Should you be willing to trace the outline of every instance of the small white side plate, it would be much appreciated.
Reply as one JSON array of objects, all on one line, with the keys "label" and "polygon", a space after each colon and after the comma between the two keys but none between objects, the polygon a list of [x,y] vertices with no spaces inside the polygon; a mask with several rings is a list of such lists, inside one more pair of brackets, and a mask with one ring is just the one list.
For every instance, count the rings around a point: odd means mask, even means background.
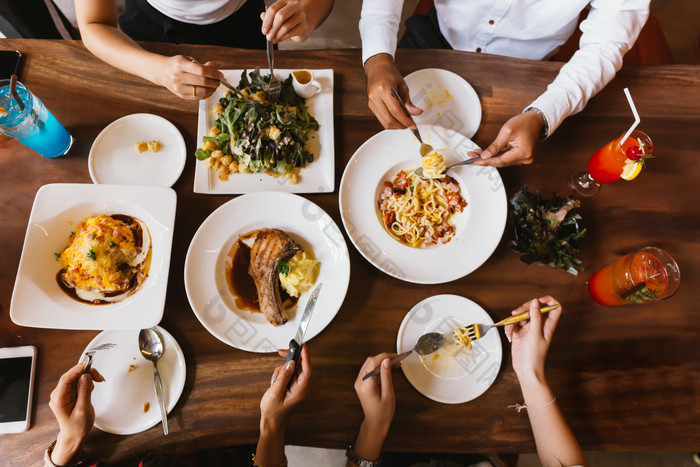
[{"label": "small white side plate", "polygon": [[409,88],[412,103],[423,110],[422,114],[414,117],[415,123],[425,123],[444,127],[462,134],[469,138],[473,137],[480,125],[482,114],[482,110],[479,98],[472,86],[460,76],[450,71],[439,69],[430,68],[418,70],[406,76],[405,81]]},{"label": "small white side plate", "polygon": [[473,341],[472,351],[468,351],[463,347],[456,346],[453,342],[452,334],[455,328],[475,323],[492,324],[493,321],[485,310],[469,299],[455,295],[436,295],[421,301],[411,309],[402,322],[397,337],[397,354],[412,349],[423,334],[431,332],[441,332],[446,336],[447,342],[445,346],[433,354],[422,357],[414,353],[404,360],[401,367],[409,382],[422,394],[435,401],[448,404],[464,403],[475,399],[485,392],[494,382],[500,369],[502,358],[501,342],[498,330],[492,330],[479,340]]},{"label": "small white side plate", "polygon": [[[88,164],[91,179],[97,184],[140,185],[170,187],[178,180],[184,168],[186,160],[186,147],[182,135],[172,123],[157,115],[141,113],[128,115],[111,123],[97,136],[90,150]],[[139,154],[134,144],[141,141],[147,142],[152,140],[160,142],[161,146],[158,152],[145,151]]]},{"label": "small white side plate", "polygon": [[[117,346],[107,350],[96,352],[93,358],[93,368],[97,369],[105,378],[106,382],[96,383],[92,396],[92,402],[95,409],[95,428],[114,434],[126,435],[141,432],[162,422],[154,384],[153,364],[141,356],[138,344],[139,329],[122,331],[105,331],[99,334],[88,344],[83,353],[96,346],[107,343],[113,343]],[[163,340],[163,354],[158,363],[158,369],[163,383],[168,413],[173,409],[182,394],[186,377],[186,364],[183,352],[174,337],[158,325],[155,329],[159,332]],[[149,407],[147,411],[143,411],[144,403],[148,403]],[[87,357],[81,356],[82,362]]]},{"label": "small white side plate", "polygon": [[[14,323],[23,326],[59,329],[140,329],[154,326],[162,319],[169,271],[176,204],[176,193],[170,188],[138,186],[79,184],[50,184],[39,188],[33,204],[10,305],[10,315]],[[72,230],[86,217],[101,214],[124,214],[140,218],[149,229],[152,241],[152,257],[148,277],[141,288],[120,302],[103,305],[92,305],[75,300],[62,291],[55,278],[62,265],[54,256],[66,247]]]}]

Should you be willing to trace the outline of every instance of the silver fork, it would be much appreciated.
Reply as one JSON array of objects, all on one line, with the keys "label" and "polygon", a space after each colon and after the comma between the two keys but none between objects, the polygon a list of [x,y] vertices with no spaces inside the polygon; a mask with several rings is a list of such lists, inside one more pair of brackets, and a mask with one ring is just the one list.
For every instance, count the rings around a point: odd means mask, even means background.
[{"label": "silver fork", "polygon": [[84,374],[89,372],[91,368],[94,354],[98,351],[111,349],[113,347],[117,344],[110,343],[106,343],[95,347],[86,351],[84,355],[88,357],[88,360],[81,374]]},{"label": "silver fork", "polygon": [[268,86],[268,100],[272,102],[276,102],[280,96],[281,90],[281,84],[279,80],[275,77],[274,72],[274,47],[272,43],[266,39],[266,48],[268,65],[270,70],[270,78]]},{"label": "silver fork", "polygon": [[[517,314],[502,320],[497,323],[491,325],[487,324],[476,323],[469,325],[461,329],[466,329],[470,340],[474,340],[479,339],[485,335],[490,329],[501,326],[504,326],[508,324],[513,324],[528,318],[529,316],[529,312],[522,312],[524,313]],[[544,314],[559,307],[559,304],[540,308],[540,313]]]}]

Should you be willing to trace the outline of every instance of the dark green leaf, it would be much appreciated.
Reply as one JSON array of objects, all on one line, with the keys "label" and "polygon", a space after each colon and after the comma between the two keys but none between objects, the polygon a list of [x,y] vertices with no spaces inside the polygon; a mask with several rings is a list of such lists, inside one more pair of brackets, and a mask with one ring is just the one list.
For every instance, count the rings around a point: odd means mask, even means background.
[{"label": "dark green leaf", "polygon": [[280,259],[277,270],[278,270],[278,273],[287,276],[290,270],[289,264],[288,263],[286,259]]},{"label": "dark green leaf", "polygon": [[542,200],[539,191],[532,193],[528,192],[526,184],[510,201],[512,218],[515,230],[515,239],[509,243],[513,249],[521,254],[520,260],[528,264],[535,263],[563,269],[576,276],[582,269],[581,260],[576,257],[579,251],[579,244],[585,233],[585,229],[580,229],[578,222],[580,216],[570,211],[579,205],[572,197],[564,198],[555,193],[550,200]]}]

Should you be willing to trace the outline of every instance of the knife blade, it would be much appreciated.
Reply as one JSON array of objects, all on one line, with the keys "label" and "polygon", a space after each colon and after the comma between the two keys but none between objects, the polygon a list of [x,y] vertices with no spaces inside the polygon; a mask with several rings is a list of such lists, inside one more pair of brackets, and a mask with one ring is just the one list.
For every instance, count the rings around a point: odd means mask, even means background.
[{"label": "knife blade", "polygon": [[292,360],[295,362],[295,369],[300,356],[301,347],[304,341],[304,337],[312,314],[320,292],[322,284],[318,284],[312,293],[308,301],[299,324],[295,337],[289,342],[289,352],[283,363],[285,365]]}]

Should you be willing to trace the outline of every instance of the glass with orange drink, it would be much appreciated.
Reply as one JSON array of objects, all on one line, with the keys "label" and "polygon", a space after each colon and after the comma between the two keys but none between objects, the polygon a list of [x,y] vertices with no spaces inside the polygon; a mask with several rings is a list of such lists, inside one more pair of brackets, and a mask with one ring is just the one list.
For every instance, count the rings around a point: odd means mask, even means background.
[{"label": "glass with orange drink", "polygon": [[646,302],[668,298],[674,294],[680,285],[680,271],[674,259],[666,251],[653,247],[647,247],[626,255],[592,275],[587,283],[589,295],[597,302],[602,305],[621,305]]},{"label": "glass with orange drink", "polygon": [[624,135],[611,141],[593,154],[589,160],[587,170],[579,169],[572,174],[570,185],[573,190],[584,196],[590,196],[598,192],[601,184],[613,183],[621,178],[628,181],[633,179],[639,174],[644,164],[644,160],[653,157],[653,144],[650,137],[642,131],[635,130],[623,141]]}]

